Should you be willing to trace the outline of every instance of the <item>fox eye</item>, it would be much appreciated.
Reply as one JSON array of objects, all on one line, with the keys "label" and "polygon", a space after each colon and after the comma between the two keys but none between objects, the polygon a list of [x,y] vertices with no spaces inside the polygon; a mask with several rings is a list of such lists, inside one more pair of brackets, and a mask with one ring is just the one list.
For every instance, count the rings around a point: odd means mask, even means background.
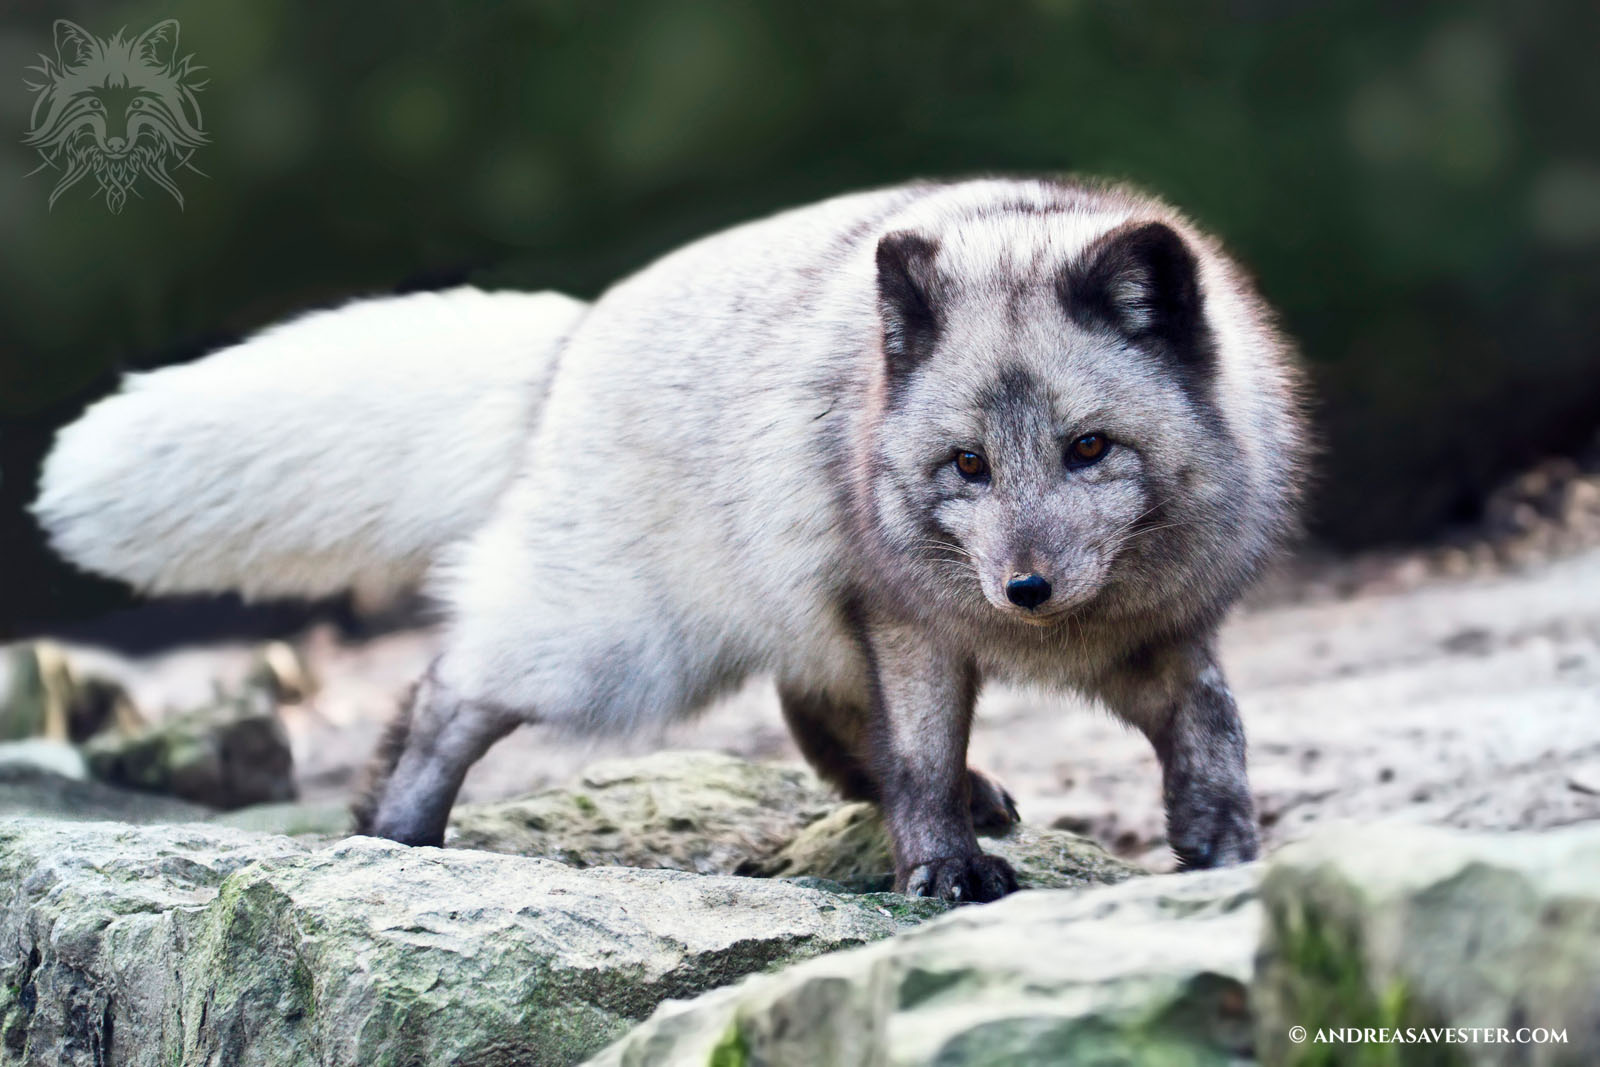
[{"label": "fox eye", "polygon": [[988,462],[981,454],[970,451],[962,451],[957,454],[953,462],[958,473],[965,479],[969,481],[981,481],[987,478],[989,470]]},{"label": "fox eye", "polygon": [[1110,447],[1110,441],[1101,433],[1091,433],[1079,437],[1070,444],[1067,451],[1067,463],[1069,467],[1080,467],[1094,464],[1104,457]]}]

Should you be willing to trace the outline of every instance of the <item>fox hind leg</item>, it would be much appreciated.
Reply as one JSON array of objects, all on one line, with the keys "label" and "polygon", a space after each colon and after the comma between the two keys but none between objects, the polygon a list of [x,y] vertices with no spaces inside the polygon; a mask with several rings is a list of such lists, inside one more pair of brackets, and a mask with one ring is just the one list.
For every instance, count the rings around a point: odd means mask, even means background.
[{"label": "fox hind leg", "polygon": [[[779,685],[779,696],[782,713],[800,752],[822,778],[834,786],[847,799],[877,802],[881,797],[868,760],[865,734],[870,718],[867,707],[808,692],[800,687]],[[968,783],[973,827],[981,833],[1002,833],[1021,820],[1013,797],[1001,784],[982,772],[968,768]]]},{"label": "fox hind leg", "polygon": [[864,709],[797,688],[779,685],[780,708],[792,735],[803,756],[821,778],[834,786],[845,799],[876,802],[879,798],[877,783],[866,766],[861,732],[866,728],[867,715]]},{"label": "fox hind leg", "polygon": [[468,770],[493,744],[527,719],[497,705],[465,699],[442,681],[436,660],[383,738],[368,773],[366,784],[352,807],[355,833],[384,837],[410,845],[442,845],[452,805]]},{"label": "fox hind leg", "polygon": [[989,775],[969,767],[969,782],[970,804],[975,830],[981,834],[1001,834],[1020,821],[1020,815],[1014,798],[1006,788]]}]

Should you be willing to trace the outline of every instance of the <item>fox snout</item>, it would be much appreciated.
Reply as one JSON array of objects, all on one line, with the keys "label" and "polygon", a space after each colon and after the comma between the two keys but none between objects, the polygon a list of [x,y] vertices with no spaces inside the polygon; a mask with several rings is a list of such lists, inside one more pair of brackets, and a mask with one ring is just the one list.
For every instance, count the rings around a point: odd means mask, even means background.
[{"label": "fox snout", "polygon": [[1011,603],[1028,610],[1036,609],[1047,602],[1053,593],[1051,583],[1041,575],[1034,573],[1014,576],[1007,581],[1005,588],[1006,597]]},{"label": "fox snout", "polygon": [[1045,554],[1035,550],[1010,555],[1009,561],[985,570],[985,576],[980,582],[985,598],[993,608],[1021,622],[1042,626],[1056,624],[1097,594],[1106,579],[1106,560],[1087,543],[1074,549]]}]

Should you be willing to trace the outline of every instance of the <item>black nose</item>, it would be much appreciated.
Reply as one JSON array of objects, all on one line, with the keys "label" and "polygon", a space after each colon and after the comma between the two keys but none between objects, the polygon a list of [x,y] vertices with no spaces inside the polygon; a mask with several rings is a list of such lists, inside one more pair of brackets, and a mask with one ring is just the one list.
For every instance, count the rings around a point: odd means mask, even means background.
[{"label": "black nose", "polygon": [[1044,603],[1050,598],[1052,590],[1050,583],[1044,578],[1036,574],[1031,574],[1011,579],[1006,586],[1006,595],[1011,602],[1026,609],[1033,609]]}]

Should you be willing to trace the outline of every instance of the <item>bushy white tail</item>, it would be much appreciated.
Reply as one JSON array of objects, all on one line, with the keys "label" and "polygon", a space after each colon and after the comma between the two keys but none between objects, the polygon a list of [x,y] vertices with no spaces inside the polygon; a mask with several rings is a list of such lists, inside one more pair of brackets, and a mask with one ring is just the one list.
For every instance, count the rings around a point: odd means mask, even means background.
[{"label": "bushy white tail", "polygon": [[58,552],[85,569],[158,593],[238,591],[249,597],[327,595],[351,589],[382,597],[415,585],[441,548],[473,532],[513,474],[563,341],[586,306],[557,293],[492,293],[463,289],[362,301],[295,319],[188,365],[128,376],[121,390],[63,429],[45,463],[34,511]]}]

